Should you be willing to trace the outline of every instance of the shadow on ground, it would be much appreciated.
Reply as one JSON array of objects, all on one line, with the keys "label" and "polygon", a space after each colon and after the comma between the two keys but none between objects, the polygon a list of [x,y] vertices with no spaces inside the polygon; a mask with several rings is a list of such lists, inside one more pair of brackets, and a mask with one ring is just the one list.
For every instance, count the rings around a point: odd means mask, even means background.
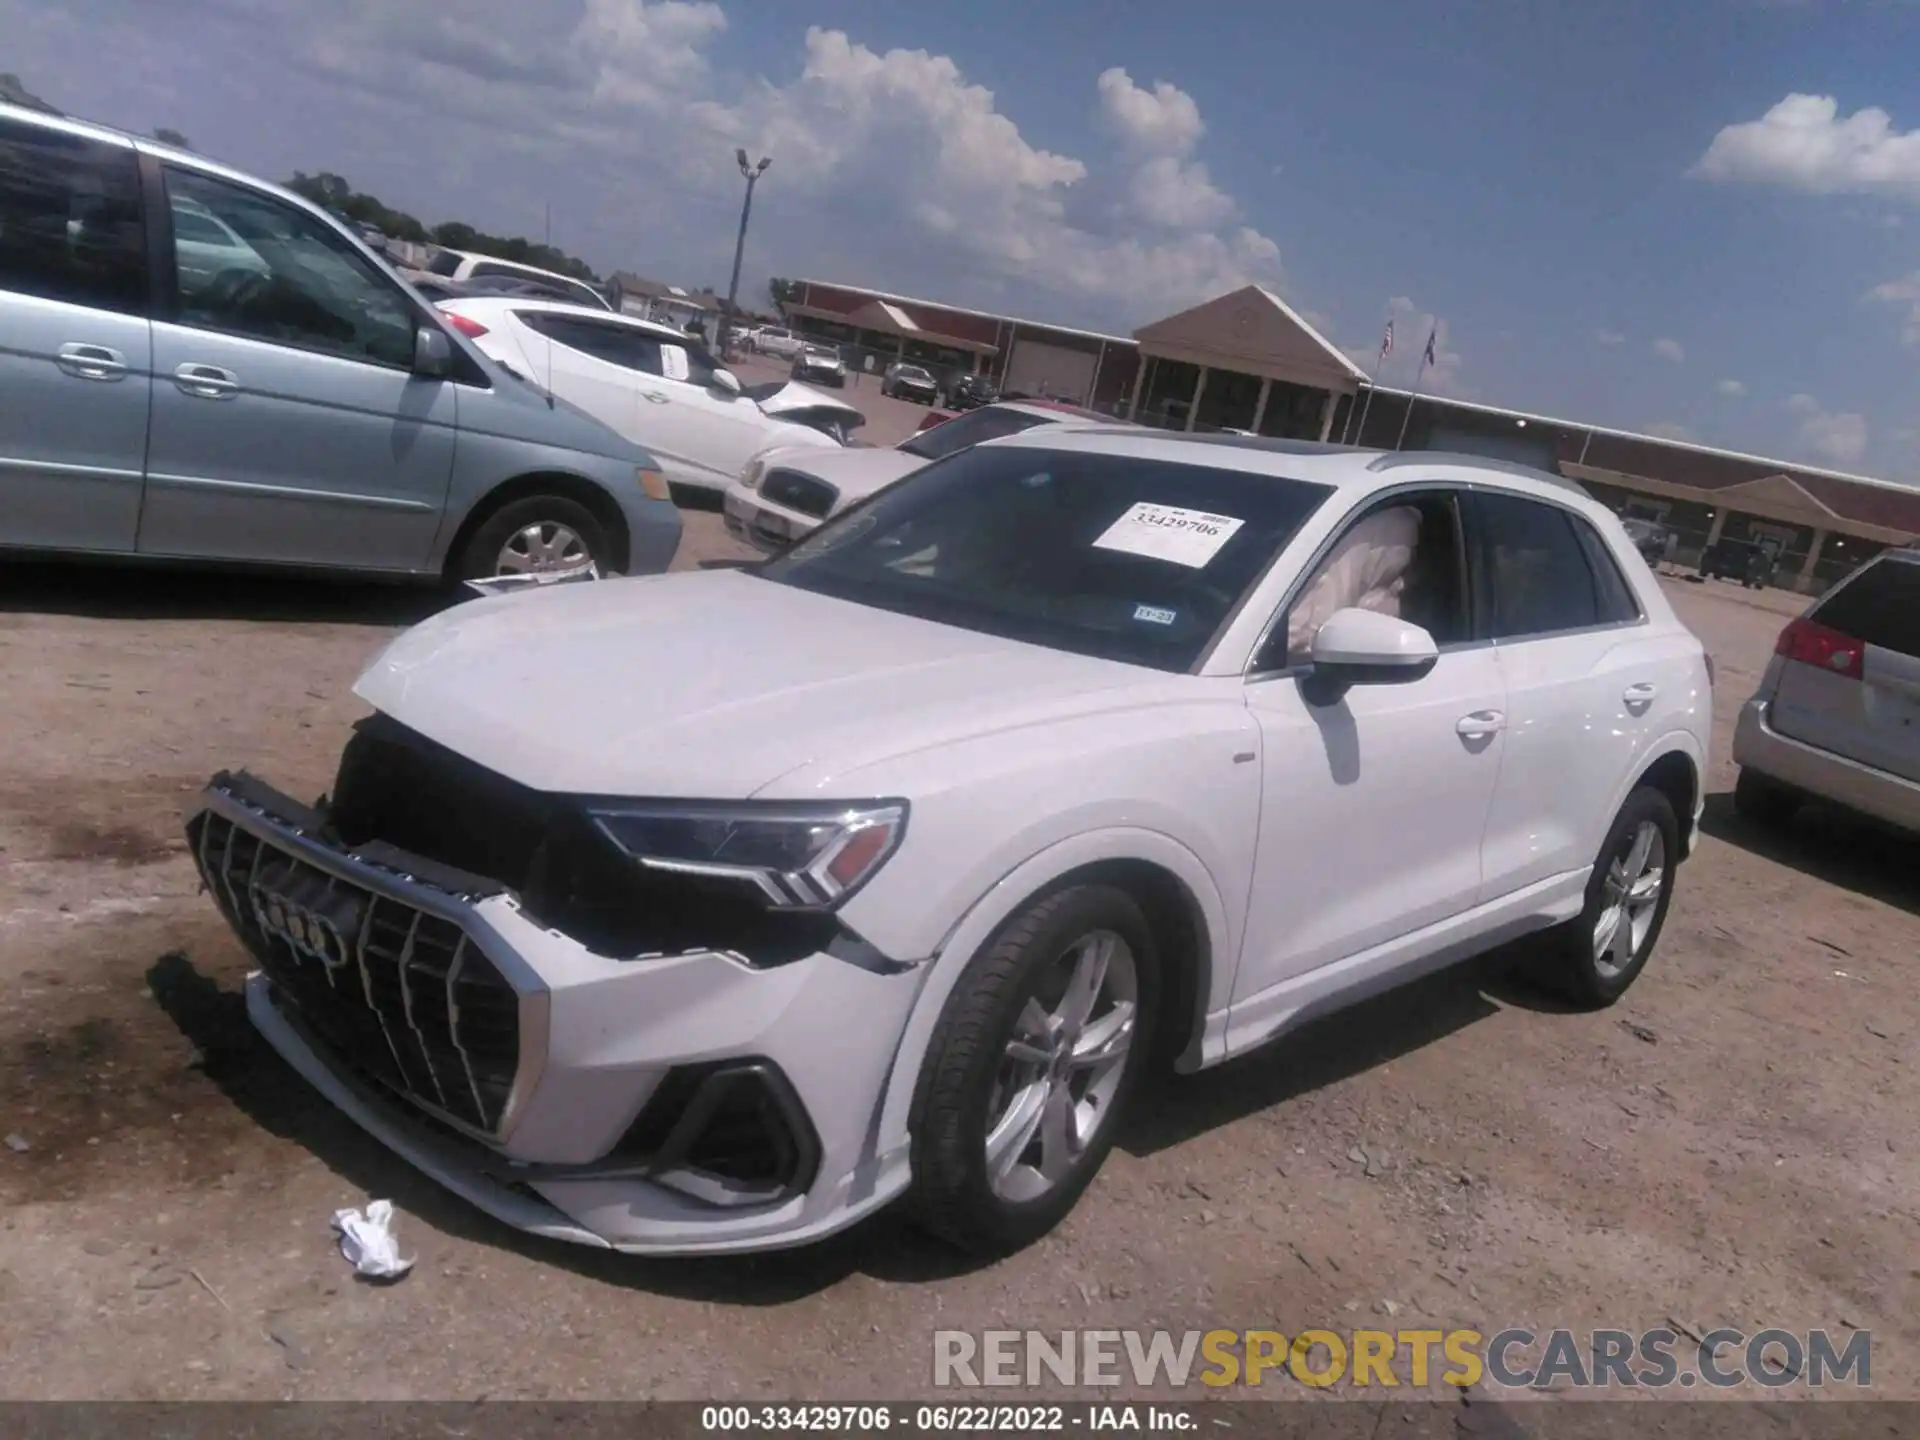
[{"label": "shadow on ground", "polygon": [[0,614],[50,614],[124,620],[234,620],[273,623],[321,623],[389,626],[414,624],[466,596],[440,587],[306,576],[44,561],[8,562],[0,567]]},{"label": "shadow on ground", "polygon": [[1920,915],[1920,841],[1825,805],[1810,801],[1793,820],[1776,827],[1762,826],[1738,814],[1727,792],[1708,796],[1700,825],[1705,834],[1845,890]]},{"label": "shadow on ground", "polygon": [[[988,1265],[926,1235],[897,1207],[828,1240],[802,1249],[752,1256],[660,1260],[616,1255],[527,1235],[491,1219],[390,1153],[311,1089],[251,1027],[242,994],[203,974],[184,952],[164,954],[148,970],[146,980],[159,1006],[203,1057],[204,1072],[229,1102],[264,1130],[311,1153],[360,1193],[391,1197],[397,1205],[446,1235],[515,1252],[608,1284],[690,1299],[744,1306],[771,1306],[802,1299],[856,1274],[908,1285],[952,1278]],[[1200,1076],[1158,1079],[1118,1142],[1133,1154],[1150,1154],[1419,1048],[1496,1012],[1488,986],[1500,990],[1515,961],[1510,948],[1303,1028],[1280,1044]],[[1514,1003],[1543,1004],[1526,991],[1515,989]]]}]

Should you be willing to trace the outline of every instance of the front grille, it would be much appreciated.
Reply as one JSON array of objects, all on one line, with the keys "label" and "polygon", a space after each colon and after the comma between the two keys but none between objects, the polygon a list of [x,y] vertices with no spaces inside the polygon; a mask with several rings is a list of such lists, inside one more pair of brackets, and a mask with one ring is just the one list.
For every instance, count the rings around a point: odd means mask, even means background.
[{"label": "front grille", "polygon": [[578,798],[533,790],[483,767],[382,715],[360,722],[343,755],[325,818],[343,845],[363,847],[377,842],[491,880],[514,892],[528,920],[563,933],[598,955],[621,959],[704,950],[735,951],[772,965],[823,949],[838,932],[837,923],[825,916],[769,912],[750,889],[729,881],[643,869],[603,835]]},{"label": "front grille", "polygon": [[463,928],[452,921],[331,875],[209,809],[194,817],[187,828],[196,863],[219,907],[314,1037],[343,1062],[393,1091],[478,1132],[498,1133],[520,1064],[519,996]]},{"label": "front grille", "polygon": [[839,495],[837,488],[814,477],[790,470],[773,469],[762,479],[759,489],[763,499],[809,517],[823,518],[829,514]]}]

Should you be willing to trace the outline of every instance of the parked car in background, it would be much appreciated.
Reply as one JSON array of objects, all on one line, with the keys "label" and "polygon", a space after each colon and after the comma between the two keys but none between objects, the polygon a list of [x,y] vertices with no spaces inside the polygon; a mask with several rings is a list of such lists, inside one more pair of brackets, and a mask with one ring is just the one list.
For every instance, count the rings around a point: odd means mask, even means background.
[{"label": "parked car in background", "polygon": [[389,237],[376,226],[369,222],[360,222],[355,227],[362,241],[376,253],[385,254],[389,243]]},{"label": "parked car in background", "polygon": [[847,366],[835,347],[809,342],[796,357],[791,368],[791,378],[798,381],[824,384],[836,388],[844,388],[847,383]]},{"label": "parked car in background", "polygon": [[[111,557],[284,566],[430,579],[590,568],[634,573],[665,569],[678,543],[681,523],[653,457],[577,409],[557,404],[497,366],[452,330],[345,226],[301,197],[232,168],[117,132],[0,104],[0,177],[30,177],[30,183],[0,183],[0,397],[0,548]],[[142,200],[158,194],[184,238],[173,238]],[[208,267],[213,252],[250,256],[244,263]]]},{"label": "parked car in background", "polygon": [[722,492],[756,454],[773,446],[839,448],[865,420],[858,410],[819,391],[796,384],[775,384],[748,390],[701,342],[670,326],[541,299],[466,297],[440,303],[453,326],[499,363],[581,409],[655,455],[672,486],[688,490]]},{"label": "parked car in background", "polygon": [[1637,516],[1622,517],[1622,527],[1651,567],[1656,567],[1665,560],[1673,547],[1672,543],[1673,531],[1659,521]]},{"label": "parked car in background", "polygon": [[899,361],[887,367],[882,379],[881,394],[888,397],[908,399],[929,405],[935,404],[939,396],[939,387],[929,372],[920,366]]},{"label": "parked car in background", "polygon": [[754,333],[754,347],[758,352],[781,359],[792,360],[801,353],[805,342],[790,330],[775,326],[764,326]]},{"label": "parked car in background", "polygon": [[963,411],[993,403],[1000,398],[998,389],[987,376],[976,373],[965,373],[954,376],[948,383],[945,399],[946,408],[956,411]]},{"label": "parked car in background", "polygon": [[769,563],[480,600],[402,633],[355,685],[367,707],[321,808],[306,807],[244,771],[214,777],[186,828],[205,889],[260,966],[244,992],[251,1021],[297,1072],[363,1128],[500,1221],[552,1238],[640,1253],[749,1251],[811,1243],[903,1198],[924,1226],[967,1251],[1001,1254],[1042,1237],[1075,1206],[1162,1065],[1190,1072],[1232,1060],[1322,1014],[1529,932],[1537,978],[1586,1008],[1614,1003],[1649,963],[1696,834],[1712,715],[1705,657],[1611,513],[1566,481],[1471,459],[1049,425],[969,449],[927,467]]},{"label": "parked car in background", "polygon": [[428,262],[427,270],[446,279],[460,282],[505,277],[536,282],[553,287],[578,303],[597,310],[612,311],[614,307],[599,291],[582,281],[553,271],[481,254],[442,248]]},{"label": "parked car in background", "polygon": [[1739,713],[1732,753],[1739,770],[1734,796],[1739,813],[1761,824],[1784,824],[1810,799],[1829,802],[1920,835],[1920,550],[1884,551],[1835,586],[1780,633],[1774,656],[1754,694]]},{"label": "parked car in background", "polygon": [[831,517],[928,464],[984,442],[1046,425],[1123,424],[1094,412],[1031,404],[994,404],[922,429],[894,446],[849,448],[830,452],[816,448],[775,448],[756,457],[727,491],[723,502],[724,522],[732,535],[766,553],[778,552]]},{"label": "parked car in background", "polygon": [[1704,578],[1724,578],[1738,580],[1744,588],[1764,589],[1771,583],[1776,569],[1779,550],[1778,543],[1723,539],[1704,548],[1698,566],[1698,573]]}]

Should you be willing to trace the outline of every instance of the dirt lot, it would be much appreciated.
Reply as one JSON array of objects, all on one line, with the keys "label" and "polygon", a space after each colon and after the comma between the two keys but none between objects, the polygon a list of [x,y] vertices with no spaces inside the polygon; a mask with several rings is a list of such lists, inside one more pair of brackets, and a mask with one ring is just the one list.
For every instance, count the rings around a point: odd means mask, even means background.
[{"label": "dirt lot", "polygon": [[[0,573],[5,748],[0,771],[0,1134],[17,1139],[0,1156],[0,1397],[881,1397],[928,1391],[934,1328],[1357,1326],[1531,1325],[1872,1327],[1879,1392],[1920,1397],[1916,1050],[1920,850],[1812,816],[1786,841],[1750,835],[1728,813],[1727,731],[1782,619],[1733,587],[1673,585],[1674,598],[1720,660],[1720,753],[1701,851],[1685,872],[1660,955],[1627,1001],[1604,1015],[1556,1014],[1482,965],[1366,1006],[1247,1061],[1160,1087],[1076,1215],[1044,1244],[1002,1265],[969,1270],[889,1216],[810,1253],[725,1262],[640,1263],[524,1240],[423,1181],[315,1099],[245,1024],[238,989],[248,962],[197,888],[178,828],[181,805],[214,769],[245,763],[295,793],[320,794],[357,708],[347,685],[381,639],[430,603],[420,595],[163,575],[11,569]],[[390,1289],[354,1283],[328,1231],[333,1210],[392,1196],[419,1268]],[[681,564],[732,551],[712,515],[692,515]]]}]

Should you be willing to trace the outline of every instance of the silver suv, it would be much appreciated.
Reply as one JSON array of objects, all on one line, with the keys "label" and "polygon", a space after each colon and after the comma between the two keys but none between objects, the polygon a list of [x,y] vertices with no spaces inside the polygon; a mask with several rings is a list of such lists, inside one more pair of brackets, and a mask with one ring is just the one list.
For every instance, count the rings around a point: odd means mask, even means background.
[{"label": "silver suv", "polygon": [[0,550],[295,566],[423,578],[664,570],[677,547],[681,524],[654,459],[593,419],[492,364],[344,226],[298,196],[197,156],[116,132],[0,105]]},{"label": "silver suv", "polygon": [[1734,800],[1741,814],[1762,823],[1784,823],[1808,799],[1824,800],[1920,835],[1920,550],[1885,551],[1851,574],[1781,632],[1773,658],[1757,690],[1740,712],[1732,750],[1739,771]]}]

